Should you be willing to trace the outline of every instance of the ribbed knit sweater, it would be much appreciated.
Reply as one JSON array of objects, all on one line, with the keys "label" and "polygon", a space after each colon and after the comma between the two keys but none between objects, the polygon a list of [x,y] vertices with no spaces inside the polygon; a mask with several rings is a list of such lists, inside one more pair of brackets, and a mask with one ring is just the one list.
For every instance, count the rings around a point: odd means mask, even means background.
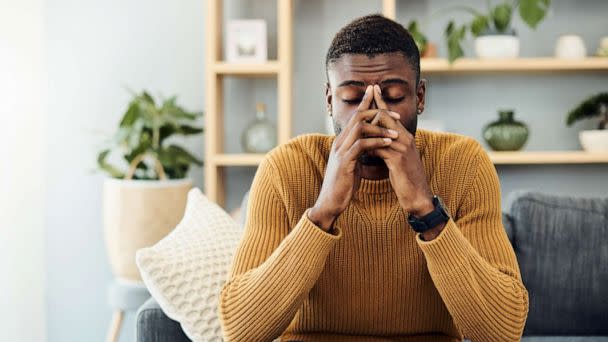
[{"label": "ribbed knit sweater", "polygon": [[415,139],[430,189],[444,200],[451,217],[439,235],[433,240],[425,241],[407,224],[408,213],[401,208],[388,178],[380,180],[363,179],[349,206],[336,220],[331,232],[324,231],[308,219],[307,212],[315,203],[321,188],[328,158],[334,136],[315,134],[301,135],[269,152],[257,169],[251,189],[244,233],[234,256],[228,279],[221,291],[218,312],[227,341],[290,341],[461,341],[463,336],[475,341],[516,341],[520,339],[528,312],[528,294],[522,283],[516,258],[502,224],[500,186],[494,165],[478,142],[461,134],[432,132],[418,129]]}]

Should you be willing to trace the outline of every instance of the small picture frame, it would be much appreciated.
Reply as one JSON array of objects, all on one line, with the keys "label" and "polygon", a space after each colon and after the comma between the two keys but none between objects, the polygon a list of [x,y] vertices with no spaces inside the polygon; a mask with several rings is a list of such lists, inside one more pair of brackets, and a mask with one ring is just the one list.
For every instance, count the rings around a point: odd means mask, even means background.
[{"label": "small picture frame", "polygon": [[228,20],[226,36],[226,61],[236,63],[262,63],[267,61],[267,28],[266,21],[262,19],[240,19],[236,20]]}]

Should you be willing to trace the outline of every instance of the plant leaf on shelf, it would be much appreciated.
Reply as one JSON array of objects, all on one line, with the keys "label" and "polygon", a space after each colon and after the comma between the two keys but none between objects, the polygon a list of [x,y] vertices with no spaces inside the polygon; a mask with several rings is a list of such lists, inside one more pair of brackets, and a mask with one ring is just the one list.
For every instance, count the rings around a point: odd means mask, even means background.
[{"label": "plant leaf on shelf", "polygon": [[494,25],[497,31],[502,33],[506,31],[510,26],[512,15],[512,8],[511,4],[507,3],[502,4],[498,5],[493,9],[492,14]]},{"label": "plant leaf on shelf", "polygon": [[466,33],[466,26],[464,25],[459,28],[455,25],[453,21],[450,21],[446,29],[445,33],[447,38],[449,59],[450,63],[465,54],[461,45],[461,41],[464,37]]},{"label": "plant leaf on shelf", "polygon": [[519,12],[521,17],[530,27],[535,29],[539,23],[545,16],[548,11],[550,6],[551,0],[519,0]]},{"label": "plant leaf on shelf", "polygon": [[471,25],[471,30],[472,34],[476,37],[482,34],[485,30],[489,29],[489,20],[487,16],[476,16],[472,22]]}]

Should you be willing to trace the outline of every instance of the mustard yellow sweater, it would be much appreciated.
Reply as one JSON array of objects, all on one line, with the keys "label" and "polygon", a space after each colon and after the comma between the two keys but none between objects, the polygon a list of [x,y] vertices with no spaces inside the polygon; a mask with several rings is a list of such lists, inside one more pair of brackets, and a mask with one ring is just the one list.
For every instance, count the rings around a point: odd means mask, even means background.
[{"label": "mustard yellow sweater", "polygon": [[359,189],[348,208],[336,219],[333,233],[326,232],[308,220],[307,210],[314,205],[322,184],[333,136],[313,134],[299,136],[271,151],[259,166],[252,184],[244,234],[235,254],[228,279],[221,291],[219,313],[227,341],[289,341],[461,341],[463,336],[476,341],[515,341],[520,339],[528,311],[528,294],[522,283],[518,265],[501,220],[501,199],[499,181],[493,164],[478,142],[462,135],[418,130],[415,139],[431,190],[443,199],[452,217],[438,237],[428,242],[422,241],[407,223],[408,213],[401,208],[388,178],[381,180],[362,179]]}]

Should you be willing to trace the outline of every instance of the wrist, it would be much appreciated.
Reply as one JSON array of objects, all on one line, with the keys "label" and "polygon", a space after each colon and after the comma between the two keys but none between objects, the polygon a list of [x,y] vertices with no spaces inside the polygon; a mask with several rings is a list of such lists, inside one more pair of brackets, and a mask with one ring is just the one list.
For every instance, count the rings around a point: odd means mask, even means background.
[{"label": "wrist", "polygon": [[445,227],[445,223],[443,223],[438,226],[431,229],[420,234],[423,241],[430,241],[435,239],[441,232],[444,228]]},{"label": "wrist", "polygon": [[433,211],[435,207],[433,203],[432,196],[428,197],[428,196],[416,202],[417,203],[413,206],[408,211],[410,214],[416,217],[422,217],[428,214]]},{"label": "wrist", "polygon": [[316,225],[322,229],[327,232],[331,230],[334,220],[337,217],[324,211],[319,207],[315,205],[315,206],[311,208],[308,212],[308,219]]}]

